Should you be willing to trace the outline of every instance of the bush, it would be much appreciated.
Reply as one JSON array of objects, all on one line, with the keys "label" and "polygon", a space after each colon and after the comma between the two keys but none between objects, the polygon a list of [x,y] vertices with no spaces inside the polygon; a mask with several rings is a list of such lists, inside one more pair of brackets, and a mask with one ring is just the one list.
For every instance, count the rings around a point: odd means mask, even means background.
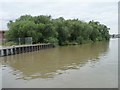
[{"label": "bush", "polygon": [[76,41],[77,41],[78,44],[83,44],[83,40],[84,42],[83,37],[79,36]]},{"label": "bush", "polygon": [[47,43],[50,43],[54,45],[55,46],[59,45],[58,44],[58,39],[56,38],[50,37],[44,41]]},{"label": "bush", "polygon": [[17,43],[10,41],[12,42],[7,42],[2,45],[8,46],[17,45]]}]

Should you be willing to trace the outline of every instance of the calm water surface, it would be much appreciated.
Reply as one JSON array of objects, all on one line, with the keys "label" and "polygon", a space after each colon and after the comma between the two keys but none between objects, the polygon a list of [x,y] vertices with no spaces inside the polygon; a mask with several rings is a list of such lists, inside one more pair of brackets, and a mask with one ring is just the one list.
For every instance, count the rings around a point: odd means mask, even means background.
[{"label": "calm water surface", "polygon": [[49,49],[33,52],[21,54],[10,56],[4,57],[0,57],[0,64],[2,61],[2,87],[5,88],[56,88],[117,88],[118,86],[118,39],[111,39],[110,42],[101,42],[93,44],[89,44],[77,46],[68,46],[60,47]]}]

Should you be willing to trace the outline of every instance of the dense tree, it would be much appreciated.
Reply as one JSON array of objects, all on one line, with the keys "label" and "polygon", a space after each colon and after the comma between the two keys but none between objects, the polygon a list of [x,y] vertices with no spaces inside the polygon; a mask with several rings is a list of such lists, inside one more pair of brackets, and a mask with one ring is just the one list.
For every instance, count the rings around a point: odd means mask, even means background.
[{"label": "dense tree", "polygon": [[34,17],[30,15],[24,15],[14,21],[10,21],[8,24],[8,26],[9,30],[6,33],[6,38],[10,40],[17,38],[33,37],[33,43],[51,43],[55,45],[60,44],[58,45],[76,44],[80,44],[90,42],[88,41],[92,42],[105,40],[109,40],[109,27],[108,29],[106,25],[100,24],[100,22],[96,22],[92,20],[93,21],[87,22],[89,23],[76,19],[70,19],[66,20],[62,17],[56,19],[52,19],[51,16],[46,16],[42,15],[38,16],[34,16]]}]

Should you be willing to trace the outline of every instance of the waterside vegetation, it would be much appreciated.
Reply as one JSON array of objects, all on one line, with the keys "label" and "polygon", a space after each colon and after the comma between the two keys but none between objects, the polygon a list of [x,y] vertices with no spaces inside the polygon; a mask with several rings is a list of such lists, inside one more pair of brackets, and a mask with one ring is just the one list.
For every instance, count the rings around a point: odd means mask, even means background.
[{"label": "waterside vegetation", "polygon": [[102,41],[109,40],[109,29],[106,25],[102,24],[99,23],[101,22],[93,21],[85,22],[81,20],[77,19],[67,19],[67,20],[62,17],[61,17],[54,19],[53,20],[51,16],[44,15],[36,16],[27,15],[23,15],[14,21],[9,21],[8,25],[8,29],[9,29],[5,34],[6,38],[9,40],[15,39],[16,38],[20,38],[31,37],[33,38],[33,42],[34,44],[39,43],[51,43],[55,45],[70,45],[82,44],[90,42]]}]

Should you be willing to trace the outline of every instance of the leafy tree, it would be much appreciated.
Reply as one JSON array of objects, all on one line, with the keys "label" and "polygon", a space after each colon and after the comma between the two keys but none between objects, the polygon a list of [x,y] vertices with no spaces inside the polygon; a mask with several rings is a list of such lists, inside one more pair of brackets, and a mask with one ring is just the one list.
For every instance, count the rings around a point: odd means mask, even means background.
[{"label": "leafy tree", "polygon": [[24,15],[14,21],[9,21],[8,25],[9,31],[8,31],[5,33],[6,37],[8,40],[12,40],[17,38],[21,38],[32,37],[33,39],[33,43],[51,43],[55,45],[67,45],[73,43],[81,44],[89,42],[93,41],[92,42],[105,40],[109,40],[109,29],[106,25],[102,24],[99,23],[101,22],[95,21],[85,22],[78,19],[70,19],[66,20],[62,17],[60,17],[56,19],[52,19],[51,16],[39,15],[41,16],[34,16],[34,17],[30,15]]}]

